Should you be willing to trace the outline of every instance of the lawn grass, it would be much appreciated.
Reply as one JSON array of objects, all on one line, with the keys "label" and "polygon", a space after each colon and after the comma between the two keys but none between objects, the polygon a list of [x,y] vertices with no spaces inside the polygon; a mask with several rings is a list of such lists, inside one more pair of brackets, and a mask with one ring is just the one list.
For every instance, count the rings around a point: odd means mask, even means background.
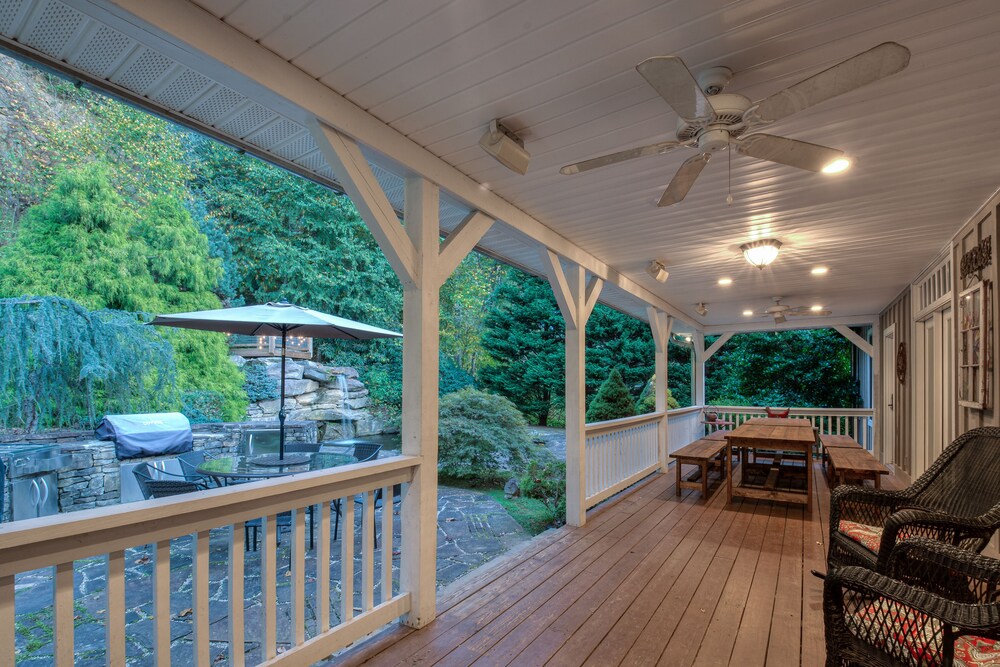
[{"label": "lawn grass", "polygon": [[551,526],[555,518],[552,512],[541,500],[519,496],[507,499],[502,489],[487,489],[483,491],[499,503],[515,521],[519,524],[532,536],[539,534]]}]

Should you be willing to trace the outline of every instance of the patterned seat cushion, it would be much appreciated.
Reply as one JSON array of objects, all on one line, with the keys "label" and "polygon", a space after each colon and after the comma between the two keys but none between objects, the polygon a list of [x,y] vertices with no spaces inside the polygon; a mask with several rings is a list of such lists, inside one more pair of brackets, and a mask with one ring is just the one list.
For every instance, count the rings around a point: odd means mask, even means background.
[{"label": "patterned seat cushion", "polygon": [[874,553],[878,553],[880,545],[883,529],[881,526],[873,526],[842,519],[841,519],[838,525],[839,532],[865,547]]},{"label": "patterned seat cushion", "polygon": [[[914,665],[934,667],[942,664],[942,639],[940,623],[924,614],[895,601],[881,599],[858,610],[855,614],[847,616],[846,621],[849,630],[856,636],[905,661],[907,655]],[[1000,667],[1000,641],[974,636],[963,636],[956,641],[953,666],[958,667]]]}]

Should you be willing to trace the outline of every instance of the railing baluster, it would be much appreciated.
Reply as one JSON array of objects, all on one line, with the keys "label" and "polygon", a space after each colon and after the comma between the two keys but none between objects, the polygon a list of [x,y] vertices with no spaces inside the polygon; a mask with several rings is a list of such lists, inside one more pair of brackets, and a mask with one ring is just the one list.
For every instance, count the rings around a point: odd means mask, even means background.
[{"label": "railing baluster", "polygon": [[194,539],[193,570],[192,574],[193,582],[192,586],[195,664],[201,667],[207,667],[210,663],[209,628],[209,559],[210,533],[206,530],[197,532]]},{"label": "railing baluster", "polygon": [[354,600],[353,587],[354,581],[354,518],[355,510],[353,496],[341,499],[342,513],[341,574],[341,623],[345,623],[353,618]]},{"label": "railing baluster", "polygon": [[15,579],[13,575],[0,577],[0,664],[11,665],[15,664]]},{"label": "railing baluster", "polygon": [[292,511],[291,549],[291,583],[292,641],[295,646],[302,644],[305,640],[305,618],[304,614],[305,602],[305,521],[308,508],[297,508]]},{"label": "railing baluster", "polygon": [[243,667],[245,660],[244,648],[245,644],[245,637],[244,600],[245,596],[244,583],[245,548],[245,524],[240,521],[231,526],[228,544],[228,619],[229,654],[229,663],[231,667]]},{"label": "railing baluster", "polygon": [[74,659],[74,565],[72,561],[66,563],[60,563],[55,566],[54,598],[54,624],[55,662],[58,667],[72,667]]},{"label": "railing baluster", "polygon": [[277,548],[277,515],[272,515],[262,518],[261,571],[261,583],[264,627],[263,632],[263,648],[265,659],[276,657],[276,570]]},{"label": "railing baluster", "polygon": [[125,664],[125,553],[121,550],[108,553],[106,596],[106,622],[105,626],[106,636],[105,640],[107,664],[112,666]]},{"label": "railing baluster", "polygon": [[381,602],[385,604],[392,596],[392,566],[393,544],[393,487],[384,487],[382,491],[383,495],[382,533],[382,591]]},{"label": "railing baluster", "polygon": [[[374,520],[375,516],[374,491],[368,491],[364,495],[361,530],[362,540],[362,569],[361,584],[362,612],[370,611],[373,607],[374,587],[374,545],[375,531]],[[384,513],[386,505],[386,500],[383,496],[382,503]]]},{"label": "railing baluster", "polygon": [[316,606],[318,633],[326,632],[330,627],[330,536],[331,502],[325,501],[319,504],[319,526],[317,539],[316,556]]},{"label": "railing baluster", "polygon": [[154,630],[154,653],[156,665],[160,667],[169,667],[171,661],[170,656],[170,540],[163,540],[156,543],[154,549],[153,597],[155,632]]}]

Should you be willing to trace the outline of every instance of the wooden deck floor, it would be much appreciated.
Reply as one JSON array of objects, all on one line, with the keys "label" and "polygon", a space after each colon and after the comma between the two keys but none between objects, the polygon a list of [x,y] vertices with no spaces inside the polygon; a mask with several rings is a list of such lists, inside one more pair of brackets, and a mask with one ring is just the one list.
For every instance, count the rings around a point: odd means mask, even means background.
[{"label": "wooden deck floor", "polygon": [[[661,665],[820,666],[825,661],[820,581],[810,574],[811,569],[824,570],[830,489],[817,465],[814,510],[806,515],[804,508],[766,501],[743,500],[727,508],[723,487],[707,503],[693,490],[676,497],[672,474],[657,476],[590,513],[584,528],[565,528],[542,535],[515,553],[505,555],[459,581],[440,596],[438,619],[419,631],[397,627],[329,664],[341,665],[514,665],[521,667],[536,665]],[[884,485],[889,489],[898,486],[891,477]]]}]

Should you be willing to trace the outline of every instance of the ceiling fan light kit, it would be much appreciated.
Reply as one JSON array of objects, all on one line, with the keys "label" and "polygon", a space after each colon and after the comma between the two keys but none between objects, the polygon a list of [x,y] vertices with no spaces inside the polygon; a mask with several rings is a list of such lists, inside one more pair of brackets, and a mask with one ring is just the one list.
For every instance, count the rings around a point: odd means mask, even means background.
[{"label": "ceiling fan light kit", "polygon": [[480,139],[479,144],[487,153],[509,169],[523,176],[527,171],[531,155],[525,150],[523,140],[498,120],[492,120],[486,132]]},{"label": "ceiling fan light kit", "polygon": [[764,239],[741,245],[741,250],[746,260],[752,265],[760,269],[772,263],[776,258],[782,245],[781,242],[775,239]]}]

